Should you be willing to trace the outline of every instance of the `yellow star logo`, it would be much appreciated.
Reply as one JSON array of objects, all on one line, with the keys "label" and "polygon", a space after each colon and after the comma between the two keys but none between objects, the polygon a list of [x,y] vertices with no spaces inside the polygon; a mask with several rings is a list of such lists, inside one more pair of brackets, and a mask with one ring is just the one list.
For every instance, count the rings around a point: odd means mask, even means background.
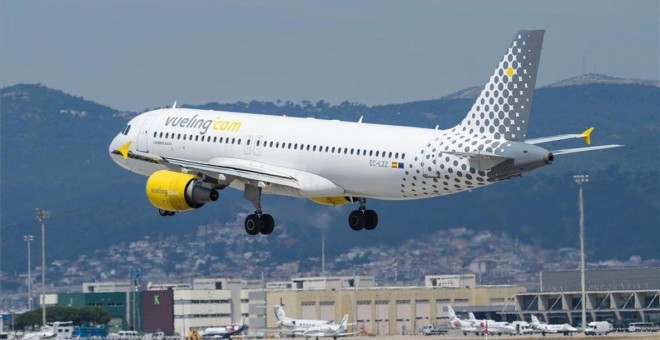
[{"label": "yellow star logo", "polygon": [[507,76],[510,78],[515,74],[515,70],[510,66],[509,66],[506,72]]}]

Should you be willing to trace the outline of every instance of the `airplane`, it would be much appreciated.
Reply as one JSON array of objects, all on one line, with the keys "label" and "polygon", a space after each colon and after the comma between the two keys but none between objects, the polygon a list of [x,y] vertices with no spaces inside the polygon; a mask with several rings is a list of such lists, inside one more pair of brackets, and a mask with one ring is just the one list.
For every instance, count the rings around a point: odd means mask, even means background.
[{"label": "airplane", "polygon": [[531,315],[532,320],[531,324],[534,329],[541,331],[541,332],[544,337],[546,333],[561,333],[564,335],[569,335],[578,331],[576,328],[566,323],[562,324],[551,324],[541,323],[535,315]]},{"label": "airplane", "polygon": [[232,335],[240,333],[247,330],[249,327],[245,322],[245,316],[243,316],[239,324],[235,325],[231,325],[218,327],[213,327],[207,328],[203,331],[201,335],[202,339],[206,340],[211,339],[231,339]]},{"label": "airplane", "polygon": [[468,315],[469,316],[468,321],[481,333],[500,334],[515,334],[517,331],[515,327],[511,325],[507,322],[500,322],[489,319],[478,320],[472,312],[469,312]]},{"label": "airplane", "polygon": [[460,123],[449,129],[407,127],[356,122],[192,109],[172,107],[145,112],[131,119],[125,127],[110,143],[109,152],[113,161],[127,170],[146,176],[146,197],[162,216],[171,216],[178,212],[193,210],[219,198],[219,191],[229,187],[241,190],[254,207],[254,212],[245,216],[244,227],[249,235],[271,234],[275,226],[274,218],[262,210],[262,194],[273,194],[307,198],[317,203],[333,206],[355,203],[360,205],[348,215],[348,225],[354,230],[373,230],[378,224],[378,214],[366,205],[368,199],[391,200],[408,200],[421,199],[469,191],[508,179],[554,163],[556,156],[620,147],[616,144],[551,150],[538,146],[543,143],[580,138],[590,145],[593,128],[577,133],[528,139],[527,133],[544,32],[540,30],[522,30],[517,33],[474,104]]},{"label": "airplane", "polygon": [[335,339],[342,336],[346,336],[354,333],[347,333],[348,321],[348,316],[346,313],[339,324],[328,324],[317,326],[310,327],[300,334],[307,339],[310,337],[315,337],[317,340],[321,337],[331,337]]},{"label": "airplane", "polygon": [[500,335],[505,334],[516,334],[517,332],[516,328],[511,325],[507,322],[500,322],[489,319],[482,320],[476,320],[475,326],[481,333],[496,334]]},{"label": "airplane", "polygon": [[450,323],[450,327],[458,329],[463,332],[464,335],[468,335],[468,333],[473,333],[476,335],[480,335],[481,330],[475,326],[477,321],[474,317],[474,315],[470,313],[470,319],[465,320],[458,318],[455,312],[451,306],[447,306],[447,310],[449,315]]},{"label": "airplane", "polygon": [[323,320],[301,319],[296,319],[287,317],[281,305],[275,305],[274,308],[275,315],[277,320],[277,324],[284,329],[289,331],[295,335],[300,335],[304,334],[307,330],[320,327],[330,326],[334,325],[332,321]]}]

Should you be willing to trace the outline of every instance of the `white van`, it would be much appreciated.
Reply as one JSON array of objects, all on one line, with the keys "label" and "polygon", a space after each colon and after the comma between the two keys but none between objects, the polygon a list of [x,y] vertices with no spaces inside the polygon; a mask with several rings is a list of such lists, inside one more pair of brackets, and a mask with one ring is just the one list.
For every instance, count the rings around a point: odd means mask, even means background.
[{"label": "white van", "polygon": [[585,327],[584,334],[587,335],[592,335],[603,334],[607,335],[608,333],[612,331],[612,324],[607,321],[593,321],[595,322],[590,322],[586,328]]}]

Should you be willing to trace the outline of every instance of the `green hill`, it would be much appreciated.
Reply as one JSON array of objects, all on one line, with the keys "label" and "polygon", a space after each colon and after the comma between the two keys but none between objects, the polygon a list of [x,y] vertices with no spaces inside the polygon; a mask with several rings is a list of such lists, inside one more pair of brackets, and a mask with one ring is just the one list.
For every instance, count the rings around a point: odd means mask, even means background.
[{"label": "green hill", "polygon": [[[368,245],[376,243],[397,244],[411,237],[421,237],[436,229],[460,226],[506,232],[539,245],[553,247],[577,247],[577,190],[571,176],[576,173],[589,173],[592,179],[585,187],[587,207],[587,244],[591,259],[624,258],[634,255],[659,258],[660,222],[660,132],[660,90],[656,85],[633,83],[622,84],[586,84],[541,88],[536,91],[529,133],[530,137],[580,132],[590,126],[596,126],[593,138],[595,144],[622,143],[626,148],[558,158],[554,164],[528,176],[469,193],[413,202],[371,202],[370,207],[380,212],[381,221],[377,231],[370,233],[353,233],[345,223],[350,207],[334,209],[326,222],[338,240],[328,246],[337,254],[355,245]],[[24,251],[23,234],[40,235],[34,211],[36,207],[50,209],[52,218],[47,222],[49,255],[74,258],[117,243],[160,233],[186,234],[193,227],[213,221],[233,220],[236,214],[251,209],[240,193],[230,190],[223,192],[221,200],[194,213],[182,214],[170,219],[159,218],[144,196],[144,178],[120,169],[108,158],[108,143],[134,113],[121,112],[41,85],[22,84],[1,89],[1,206],[3,271],[13,271],[24,267],[24,259],[11,255]],[[215,103],[193,106],[200,108],[323,118],[357,121],[362,115],[367,122],[446,128],[459,122],[473,103],[471,98],[447,98],[441,99],[370,107],[348,101],[335,106],[327,103],[258,102],[223,104]],[[317,240],[318,229],[308,227],[314,218],[328,209],[301,199],[266,196],[263,204],[300,240]],[[295,256],[308,256],[317,252],[316,242],[298,242],[309,245],[296,250]],[[463,213],[467,206],[480,206],[478,215]],[[282,258],[292,256],[283,251]]]}]

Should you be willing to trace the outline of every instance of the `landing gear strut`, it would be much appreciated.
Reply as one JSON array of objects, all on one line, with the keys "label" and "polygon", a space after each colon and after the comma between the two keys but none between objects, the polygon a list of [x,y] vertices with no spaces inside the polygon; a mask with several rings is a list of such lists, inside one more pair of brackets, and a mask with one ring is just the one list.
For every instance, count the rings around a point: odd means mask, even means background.
[{"label": "landing gear strut", "polygon": [[273,232],[275,223],[273,217],[269,214],[263,214],[261,208],[261,187],[247,184],[245,184],[244,197],[253,203],[255,209],[255,213],[247,215],[244,224],[246,232],[250,235],[256,235],[260,233],[267,236]]},{"label": "landing gear strut", "polygon": [[351,212],[348,219],[348,223],[352,230],[358,231],[363,229],[370,230],[375,229],[378,223],[378,218],[377,213],[373,210],[367,210],[365,204],[367,199],[363,198],[359,198],[360,206],[358,209]]}]

